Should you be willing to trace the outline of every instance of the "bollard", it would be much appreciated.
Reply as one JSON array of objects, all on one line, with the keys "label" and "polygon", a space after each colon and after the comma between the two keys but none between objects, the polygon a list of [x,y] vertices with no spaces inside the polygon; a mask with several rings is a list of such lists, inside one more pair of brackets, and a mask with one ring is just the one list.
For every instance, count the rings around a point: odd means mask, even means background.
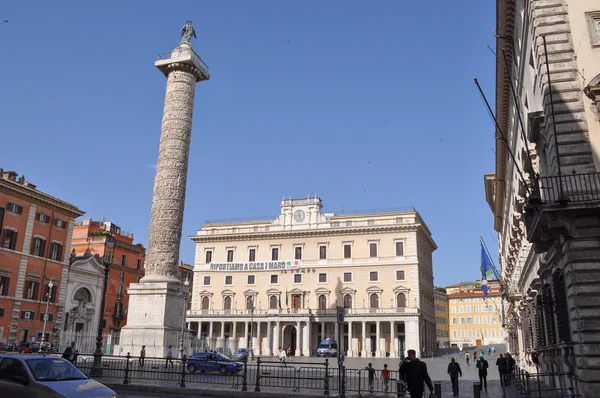
[{"label": "bollard", "polygon": [[123,383],[125,385],[129,384],[129,371],[130,371],[129,367],[129,363],[131,356],[129,352],[128,352],[126,356],[126,360],[125,377]]},{"label": "bollard", "polygon": [[325,396],[329,396],[330,395],[329,390],[329,383],[328,364],[328,358],[326,358],[325,361],[325,371],[324,390],[324,394]]},{"label": "bollard", "polygon": [[401,398],[405,397],[406,393],[406,385],[403,381],[399,379],[397,382],[397,397],[401,397]]},{"label": "bollard", "polygon": [[255,388],[255,392],[260,392],[260,365],[261,361],[259,356],[257,359],[257,362],[256,377]]},{"label": "bollard", "polygon": [[184,353],[182,360],[182,365],[181,376],[180,387],[185,388],[185,384],[186,366],[187,358],[185,354]]},{"label": "bollard", "polygon": [[341,385],[340,394],[340,398],[344,398],[347,396],[345,395],[346,389],[345,385],[346,381],[346,371],[345,366],[343,366],[341,367],[342,371]]},{"label": "bollard", "polygon": [[473,382],[473,397],[476,398],[480,398],[481,396],[481,383],[479,382]]},{"label": "bollard", "polygon": [[434,384],[434,393],[436,398],[440,398],[442,397],[441,388],[441,381],[435,381]]},{"label": "bollard", "polygon": [[245,358],[243,363],[244,365],[244,369],[242,377],[242,391],[246,392],[247,390],[247,358]]}]

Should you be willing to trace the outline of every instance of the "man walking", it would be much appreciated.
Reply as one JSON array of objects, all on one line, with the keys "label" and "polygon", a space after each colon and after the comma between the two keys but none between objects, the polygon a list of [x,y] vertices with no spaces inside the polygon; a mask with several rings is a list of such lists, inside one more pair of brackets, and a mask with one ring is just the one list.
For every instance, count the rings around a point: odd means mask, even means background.
[{"label": "man walking", "polygon": [[470,357],[468,351],[465,355],[466,365],[469,366],[470,366]]},{"label": "man walking", "polygon": [[480,390],[486,389],[484,390],[487,391],[487,370],[489,366],[488,362],[485,359],[483,354],[481,354],[480,358],[477,364],[478,371],[479,375],[480,385]]},{"label": "man walking", "polygon": [[165,366],[166,369],[170,362],[171,367],[175,366],[174,365],[172,360],[173,354],[172,345],[169,345],[168,347],[166,359]]},{"label": "man walking", "polygon": [[462,371],[460,365],[456,362],[454,358],[451,358],[451,362],[448,366],[448,370],[447,371],[450,376],[452,385],[453,393],[454,397],[459,395],[459,384],[458,382],[459,374],[461,378],[462,376]]},{"label": "man walking", "polygon": [[505,375],[506,375],[508,366],[507,365],[507,360],[504,356],[504,354],[500,353],[498,358],[496,362],[496,366],[497,366],[501,384],[503,386],[507,384],[507,381]]},{"label": "man walking", "polygon": [[144,365],[146,353],[145,345],[143,345],[140,353],[139,362],[139,367],[143,367]]},{"label": "man walking", "polygon": [[415,350],[407,350],[407,358],[400,368],[400,378],[405,381],[411,398],[422,398],[424,390],[424,384],[426,384],[432,394],[433,392],[433,385],[430,377],[428,373],[426,364],[417,359]]},{"label": "man walking", "polygon": [[77,360],[78,352],[76,348],[76,342],[72,341],[71,345],[65,349],[64,353],[63,353],[62,357],[70,362],[75,365]]}]

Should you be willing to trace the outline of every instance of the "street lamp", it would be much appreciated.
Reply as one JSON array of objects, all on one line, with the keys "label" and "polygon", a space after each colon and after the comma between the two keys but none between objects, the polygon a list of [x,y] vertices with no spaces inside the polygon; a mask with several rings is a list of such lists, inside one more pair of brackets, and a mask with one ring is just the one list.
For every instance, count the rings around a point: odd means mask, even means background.
[{"label": "street lamp", "polygon": [[[113,236],[108,236],[105,241],[105,248],[103,260],[104,266],[104,273],[103,292],[100,311],[99,313],[98,330],[96,341],[96,349],[93,355],[94,358],[92,368],[89,373],[91,377],[103,377],[102,358],[102,352],[103,334],[104,324],[103,326],[106,298],[107,286],[110,267],[114,254],[113,250],[115,246],[115,242]],[[106,249],[109,249],[108,256],[106,254],[107,253]]]},{"label": "street lamp", "polygon": [[250,296],[250,308],[251,318],[249,332],[249,344],[250,356],[250,360],[254,360],[253,345],[253,323],[254,303],[254,296]]},{"label": "street lamp", "polygon": [[[183,303],[182,320],[181,331],[180,342],[178,359],[182,359],[184,350],[184,333],[186,316],[187,304],[187,300],[189,294],[187,290],[182,291]],[[186,280],[184,282],[183,286],[187,289],[190,285],[189,277],[186,276]]]},{"label": "street lamp", "polygon": [[47,322],[48,317],[49,303],[53,286],[52,280],[51,278],[48,284],[48,291],[46,295],[46,308],[44,316],[43,330],[42,335],[41,342],[44,343],[45,339],[46,324]]}]

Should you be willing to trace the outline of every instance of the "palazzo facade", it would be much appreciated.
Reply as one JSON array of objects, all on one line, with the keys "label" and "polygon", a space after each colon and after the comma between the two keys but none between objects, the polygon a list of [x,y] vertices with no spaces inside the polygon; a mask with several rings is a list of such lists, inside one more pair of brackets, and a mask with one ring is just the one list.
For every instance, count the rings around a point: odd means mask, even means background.
[{"label": "palazzo facade", "polygon": [[[302,199],[282,199],[279,217],[268,220],[208,222],[192,238],[196,243],[196,248],[191,309],[187,314],[188,325],[209,348],[252,348],[254,355],[275,355],[279,347],[290,348],[296,356],[313,356],[321,339],[334,338],[348,357],[397,357],[410,349],[430,353],[436,348],[436,333],[432,265],[432,253],[437,247],[419,213],[413,208],[396,211],[339,214],[322,212],[322,200],[315,196]],[[338,324],[337,307],[343,307],[344,323]]]}]

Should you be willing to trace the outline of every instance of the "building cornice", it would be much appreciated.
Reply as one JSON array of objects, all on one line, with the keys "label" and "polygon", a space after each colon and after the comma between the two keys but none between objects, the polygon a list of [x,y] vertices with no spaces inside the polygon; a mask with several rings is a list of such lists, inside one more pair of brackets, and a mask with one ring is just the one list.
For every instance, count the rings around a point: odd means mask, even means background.
[{"label": "building cornice", "polygon": [[14,196],[22,199],[48,208],[55,211],[73,218],[80,217],[86,213],[75,206],[71,204],[44,193],[36,189],[31,188],[10,180],[0,179],[0,191],[6,192]]},{"label": "building cornice", "polygon": [[[207,242],[235,241],[258,240],[287,239],[299,238],[348,235],[359,235],[398,232],[416,232],[420,230],[421,224],[410,224],[408,225],[398,224],[388,225],[357,227],[331,228],[329,229],[305,230],[270,231],[228,234],[200,235],[195,235],[188,237],[196,243]],[[429,235],[425,233],[429,238],[436,249],[437,247]]]}]

